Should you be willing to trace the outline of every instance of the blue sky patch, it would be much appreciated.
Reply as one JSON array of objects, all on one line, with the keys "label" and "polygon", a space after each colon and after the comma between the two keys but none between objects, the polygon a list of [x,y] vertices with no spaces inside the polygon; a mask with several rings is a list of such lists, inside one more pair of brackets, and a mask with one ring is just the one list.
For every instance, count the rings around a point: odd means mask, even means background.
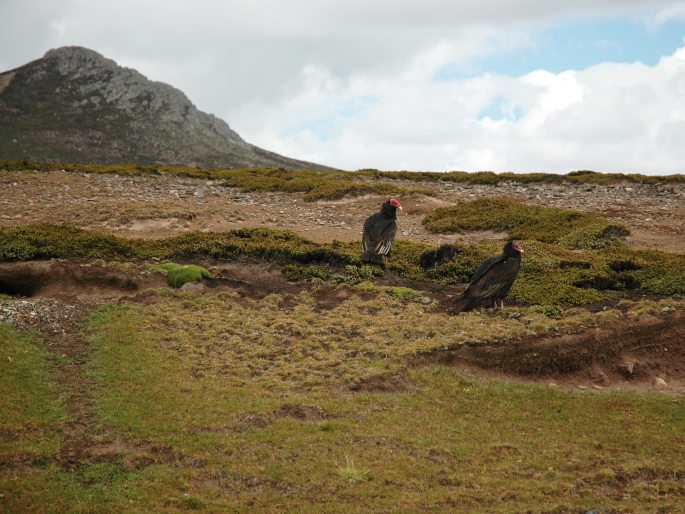
[{"label": "blue sky patch", "polygon": [[670,55],[684,44],[685,32],[685,19],[673,19],[659,26],[650,26],[640,17],[595,18],[575,18],[531,29],[534,48],[516,49],[509,52],[500,52],[463,64],[454,64],[443,68],[434,76],[438,80],[446,81],[468,78],[489,72],[512,76],[521,76],[540,68],[557,74],[570,69],[578,70],[604,62],[632,63],[638,61],[651,66],[656,64],[662,56]]},{"label": "blue sky patch", "polygon": [[497,96],[486,108],[481,111],[477,117],[481,122],[484,118],[488,117],[493,120],[499,120],[503,119],[514,122],[518,121],[524,114],[523,109],[518,105],[513,103],[505,97],[501,96]]},{"label": "blue sky patch", "polygon": [[315,134],[321,141],[327,141],[332,139],[341,134],[344,126],[345,121],[362,113],[379,100],[375,95],[366,95],[351,99],[343,103],[332,112],[328,112],[310,119],[298,125],[289,128],[282,134],[282,137],[290,137],[300,132],[306,131],[310,131]]}]

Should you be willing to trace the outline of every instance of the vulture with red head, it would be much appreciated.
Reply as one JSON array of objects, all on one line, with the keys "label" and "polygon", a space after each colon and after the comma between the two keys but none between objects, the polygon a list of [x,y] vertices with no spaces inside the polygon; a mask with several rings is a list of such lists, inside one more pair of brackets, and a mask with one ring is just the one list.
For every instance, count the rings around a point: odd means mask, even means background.
[{"label": "vulture with red head", "polygon": [[505,246],[501,255],[488,258],[477,269],[473,275],[469,285],[458,301],[455,311],[456,313],[469,311],[479,306],[490,306],[504,308],[504,301],[517,276],[519,270],[521,257],[523,250],[519,244],[514,241],[510,241]]},{"label": "vulture with red head", "polygon": [[380,211],[372,215],[365,221],[363,229],[361,261],[383,264],[383,256],[389,255],[390,249],[395,237],[397,229],[396,220],[396,211],[402,208],[397,199],[391,198],[382,205]]}]

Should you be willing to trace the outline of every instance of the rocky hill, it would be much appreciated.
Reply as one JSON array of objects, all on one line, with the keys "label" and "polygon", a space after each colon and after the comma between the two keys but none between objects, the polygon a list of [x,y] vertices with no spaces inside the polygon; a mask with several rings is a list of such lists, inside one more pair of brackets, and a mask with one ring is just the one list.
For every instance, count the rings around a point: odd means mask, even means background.
[{"label": "rocky hill", "polygon": [[52,162],[174,164],[208,167],[242,167],[275,166],[287,168],[322,168],[322,166],[281,156],[247,143],[221,119],[198,110],[182,92],[165,83],[151,81],[133,69],[125,68],[89,49],[78,47],[62,47],[47,52],[42,58],[15,69],[0,74],[0,158],[47,161]]}]

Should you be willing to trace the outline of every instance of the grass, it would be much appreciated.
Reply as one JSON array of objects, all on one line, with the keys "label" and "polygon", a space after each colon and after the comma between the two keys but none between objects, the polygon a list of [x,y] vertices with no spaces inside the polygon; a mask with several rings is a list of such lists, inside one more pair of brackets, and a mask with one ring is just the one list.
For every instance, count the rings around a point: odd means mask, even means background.
[{"label": "grass", "polygon": [[[298,295],[274,294],[259,299],[227,292],[198,296],[164,288],[146,292],[141,303],[107,306],[92,314],[83,328],[86,373],[93,382],[90,412],[97,441],[115,441],[118,453],[81,459],[73,470],[59,466],[66,415],[61,399],[58,359],[37,333],[23,333],[0,323],[0,512],[302,512],[412,512],[416,511],[469,512],[584,512],[593,509],[621,512],[679,512],[685,491],[685,401],[682,396],[620,391],[574,391],[472,376],[437,364],[416,365],[417,357],[465,344],[474,345],[591,328],[601,324],[626,325],[643,318],[685,308],[684,299],[624,300],[638,290],[665,297],[685,295],[685,256],[631,250],[618,242],[599,249],[580,249],[562,239],[574,232],[570,222],[565,233],[549,242],[524,237],[525,259],[511,298],[535,306],[449,317],[421,288],[422,280],[442,284],[464,283],[483,258],[501,252],[501,242],[451,246],[450,258],[437,266],[425,266],[436,247],[399,239],[385,268],[360,264],[358,243],[318,244],[289,232],[254,229],[215,234],[193,234],[153,241],[120,238],[61,226],[47,225],[0,229],[0,260],[24,260],[57,257],[97,259],[95,263],[133,272],[158,262],[207,258],[279,263],[287,279],[308,281]],[[607,300],[606,309],[594,313],[572,305]],[[397,276],[420,281],[410,287],[391,285]],[[373,173],[359,173],[366,181]]]},{"label": "grass", "polygon": [[[552,316],[525,308],[504,313],[447,316],[425,303],[395,298],[388,288],[352,296],[334,306],[318,304],[315,287],[298,295],[273,295],[257,300],[226,292],[198,297],[164,289],[143,304],[108,306],[91,315],[82,331],[90,346],[85,372],[93,381],[93,415],[102,436],[118,441],[121,453],[110,458],[83,460],[73,472],[61,468],[51,460],[61,441],[53,437],[39,466],[3,468],[0,472],[0,509],[10,512],[179,512],[184,511],[299,512],[305,504],[309,512],[455,510],[499,512],[603,508],[634,512],[677,511],[685,477],[682,459],[685,403],[681,397],[623,392],[576,392],[467,376],[440,365],[409,367],[407,358],[469,341],[473,344],[611,321],[616,324],[682,307],[682,301],[636,302],[590,315],[584,309],[567,309]],[[11,380],[8,391],[24,394],[33,377],[50,376],[48,359],[38,337],[7,331],[17,348],[30,349],[31,359],[23,359],[28,372]],[[37,405],[43,413],[56,392],[42,386],[16,404]],[[5,422],[14,427],[27,425],[29,408],[4,410]],[[59,412],[47,417],[53,425],[61,420]],[[41,439],[27,441],[41,449]],[[377,384],[366,391],[362,384]]]},{"label": "grass", "polygon": [[439,208],[424,218],[423,224],[429,231],[437,233],[483,230],[502,231],[508,233],[511,238],[525,240],[533,239],[540,242],[557,244],[564,247],[574,249],[600,249],[615,245],[620,242],[620,238],[629,234],[628,230],[621,225],[610,223],[603,218],[567,209],[524,204],[505,198],[487,198],[461,203],[451,207]]},{"label": "grass", "polygon": [[346,465],[339,468],[339,476],[344,481],[352,484],[367,481],[371,479],[369,470],[355,466],[353,459],[349,455],[345,455]]},{"label": "grass", "polygon": [[50,369],[51,355],[43,345],[40,335],[36,333],[22,333],[4,323],[0,323],[0,397],[2,401],[0,412],[0,474],[4,464],[16,461],[33,462],[41,462],[51,457],[58,450],[60,443],[60,430],[66,415],[62,404],[59,399],[60,393]]},{"label": "grass", "polygon": [[[52,504],[108,512],[131,510],[271,511],[298,512],[306,504],[308,512],[447,511],[517,512],[522,511],[613,509],[623,512],[677,512],[685,476],[682,459],[685,403],[681,397],[623,392],[579,392],[466,376],[440,364],[403,370],[407,386],[396,390],[349,392],[350,377],[382,372],[390,361],[427,344],[421,338],[440,340],[431,329],[459,338],[460,328],[439,323],[440,316],[414,303],[400,305],[383,297],[351,299],[328,311],[320,311],[305,294],[292,303],[291,312],[282,308],[284,297],[271,297],[245,304],[232,295],[220,294],[199,299],[172,292],[153,305],[109,307],[92,316],[85,332],[93,346],[88,374],[97,381],[94,393],[98,418],[119,439],[163,449],[168,456],[138,468],[125,466],[124,458],[110,463],[91,463],[72,476],[57,469],[20,471],[24,480],[11,483],[12,498],[27,499],[16,507],[41,506],[34,491],[50,491]],[[522,319],[469,315],[472,333],[511,329]],[[560,323],[542,315],[535,322]],[[165,330],[140,330],[144,325]],[[320,333],[324,325],[331,336]],[[623,316],[617,312],[599,315]]]}]

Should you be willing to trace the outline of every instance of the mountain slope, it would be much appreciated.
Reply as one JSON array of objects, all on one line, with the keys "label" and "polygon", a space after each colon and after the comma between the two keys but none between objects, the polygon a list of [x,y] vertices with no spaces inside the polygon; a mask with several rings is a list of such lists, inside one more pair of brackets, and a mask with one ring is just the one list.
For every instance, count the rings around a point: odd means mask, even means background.
[{"label": "mountain slope", "polygon": [[151,81],[133,69],[125,68],[89,49],[78,47],[62,47],[47,52],[42,58],[15,69],[0,74],[0,158],[56,162],[117,163],[125,162],[192,165],[206,167],[238,167],[275,166],[287,168],[324,168],[319,165],[288,158],[257,147],[246,142],[221,119],[198,110],[182,92],[164,83]]}]

